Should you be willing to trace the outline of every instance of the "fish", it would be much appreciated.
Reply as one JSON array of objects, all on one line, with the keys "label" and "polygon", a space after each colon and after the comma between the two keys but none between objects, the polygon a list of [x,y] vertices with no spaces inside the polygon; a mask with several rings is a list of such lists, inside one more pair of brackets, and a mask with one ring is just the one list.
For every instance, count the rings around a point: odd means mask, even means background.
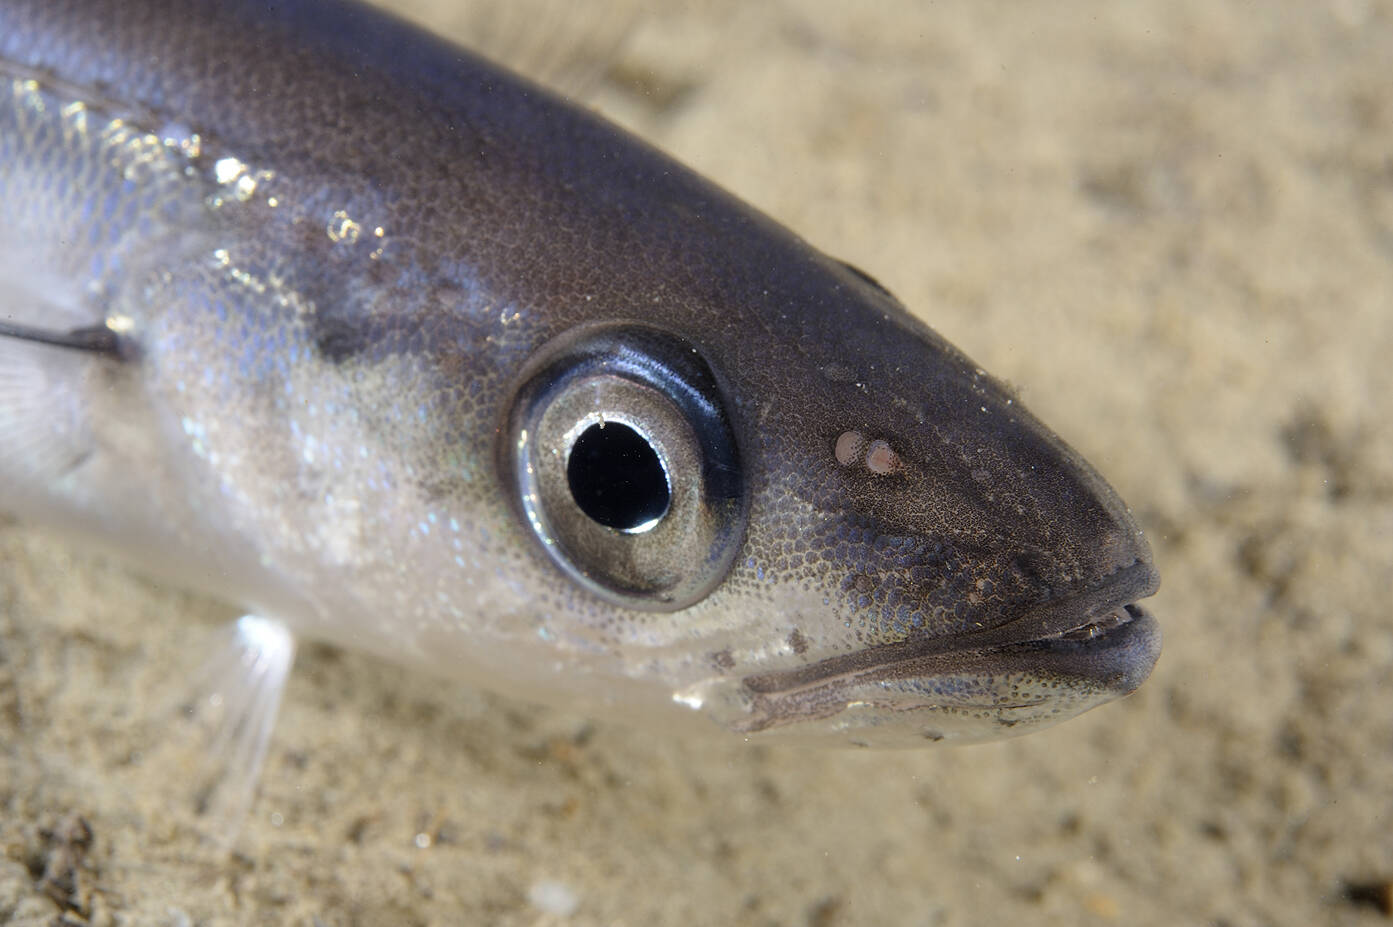
[{"label": "fish", "polygon": [[114,553],[151,575],[228,602],[244,612],[200,682],[221,693],[240,779],[255,779],[299,640],[318,640],[509,695],[620,721],[763,740],[882,747],[990,740],[1040,729],[1135,691],[1160,657],[1160,624],[1142,604],[1160,579],[1140,524],[1100,474],[994,378],[911,313],[868,273],[834,258],[588,109],[373,7],[339,0],[7,0],[0,8],[0,511]]}]

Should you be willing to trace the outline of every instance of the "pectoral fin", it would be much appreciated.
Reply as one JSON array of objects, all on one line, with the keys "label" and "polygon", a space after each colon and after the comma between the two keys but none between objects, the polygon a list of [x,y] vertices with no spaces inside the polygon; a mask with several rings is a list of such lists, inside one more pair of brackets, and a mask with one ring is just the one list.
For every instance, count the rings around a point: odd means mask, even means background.
[{"label": "pectoral fin", "polygon": [[[84,413],[80,385],[93,353],[108,356],[108,348],[88,330],[49,332],[0,320],[0,474],[13,486],[45,485],[78,467],[93,452],[94,442]],[[0,500],[11,495],[8,489],[0,493]]]},{"label": "pectoral fin", "polygon": [[271,740],[281,699],[295,655],[295,637],[282,623],[253,615],[245,615],[218,634],[203,665],[192,679],[192,688],[174,707],[177,718],[165,728],[166,738],[152,747],[152,762],[169,768],[172,781],[184,784],[180,788],[207,835],[228,849],[233,845],[252,805]]}]

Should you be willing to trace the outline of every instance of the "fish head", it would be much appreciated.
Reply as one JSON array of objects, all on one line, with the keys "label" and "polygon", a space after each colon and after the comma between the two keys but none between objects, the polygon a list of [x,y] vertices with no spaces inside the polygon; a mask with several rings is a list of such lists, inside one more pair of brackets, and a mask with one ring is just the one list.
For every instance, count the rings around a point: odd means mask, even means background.
[{"label": "fish head", "polygon": [[670,683],[672,703],[748,736],[889,746],[1001,738],[1057,722],[1135,690],[1160,654],[1157,622],[1136,602],[1155,591],[1158,578],[1146,540],[1125,505],[1091,466],[1023,407],[1013,392],[912,316],[868,276],[824,261],[783,291],[769,287],[730,324],[714,327],[700,303],[569,328],[534,353],[508,399],[497,459],[516,512],[542,554],[576,589],[578,598],[602,601],[620,649],[644,655],[630,665]]},{"label": "fish head", "polygon": [[[511,249],[463,260],[490,240],[459,233],[403,272],[391,264],[391,233],[352,243],[316,235],[308,255],[254,235],[133,287],[127,314],[165,307],[140,325],[140,384],[175,447],[191,511],[180,520],[152,508],[151,519],[189,524],[162,562],[213,561],[218,570],[199,584],[301,632],[504,691],[605,716],[682,718],[749,736],[888,745],[997,738],[1053,723],[1130,692],[1145,679],[1160,652],[1157,624],[1137,602],[1157,588],[1148,544],[1123,502],[1079,455],[1022,407],[1015,394],[908,312],[872,280],[704,190],[684,186],[657,207],[641,236],[619,206],[611,222],[588,209],[516,234],[538,248],[523,274]],[[738,217],[713,226],[721,207]]]}]

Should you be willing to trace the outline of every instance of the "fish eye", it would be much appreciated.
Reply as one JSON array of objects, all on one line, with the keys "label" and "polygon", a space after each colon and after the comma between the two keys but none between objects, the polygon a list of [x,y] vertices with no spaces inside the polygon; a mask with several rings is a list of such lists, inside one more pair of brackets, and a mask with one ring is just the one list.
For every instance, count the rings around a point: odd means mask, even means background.
[{"label": "fish eye", "polygon": [[514,506],[547,556],[575,582],[612,603],[643,610],[675,611],[700,601],[725,578],[743,540],[748,505],[745,480],[734,434],[716,374],[690,342],[663,330],[634,322],[585,326],[547,343],[526,365],[506,415],[499,453]]}]

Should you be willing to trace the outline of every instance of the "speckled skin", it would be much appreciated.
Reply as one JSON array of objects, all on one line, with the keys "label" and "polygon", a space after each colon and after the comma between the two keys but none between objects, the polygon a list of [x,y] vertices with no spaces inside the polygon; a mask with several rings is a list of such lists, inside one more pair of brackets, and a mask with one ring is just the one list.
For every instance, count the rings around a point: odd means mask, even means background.
[{"label": "speckled skin", "polygon": [[[7,0],[0,13],[0,312],[56,331],[113,320],[131,353],[120,361],[7,343],[0,359],[12,382],[44,383],[42,413],[18,403],[0,427],[28,437],[0,459],[0,508],[71,529],[120,549],[151,570],[234,601],[306,634],[534,698],[627,717],[701,717],[727,728],[891,745],[1000,736],[1059,720],[1132,690],[1147,676],[1160,648],[1155,622],[1132,604],[1157,586],[1148,547],[1126,508],[1097,474],[988,375],[906,312],[881,288],[607,123],[469,55],[362,7],[330,2]],[[745,470],[749,528],[727,579],[698,604],[672,613],[630,610],[600,601],[558,572],[526,530],[499,466],[499,433],[522,370],[541,345],[581,324],[627,318],[662,327],[694,344],[716,375]],[[848,457],[848,431],[865,436],[866,455]],[[1095,621],[1101,631],[1060,636]]]}]

